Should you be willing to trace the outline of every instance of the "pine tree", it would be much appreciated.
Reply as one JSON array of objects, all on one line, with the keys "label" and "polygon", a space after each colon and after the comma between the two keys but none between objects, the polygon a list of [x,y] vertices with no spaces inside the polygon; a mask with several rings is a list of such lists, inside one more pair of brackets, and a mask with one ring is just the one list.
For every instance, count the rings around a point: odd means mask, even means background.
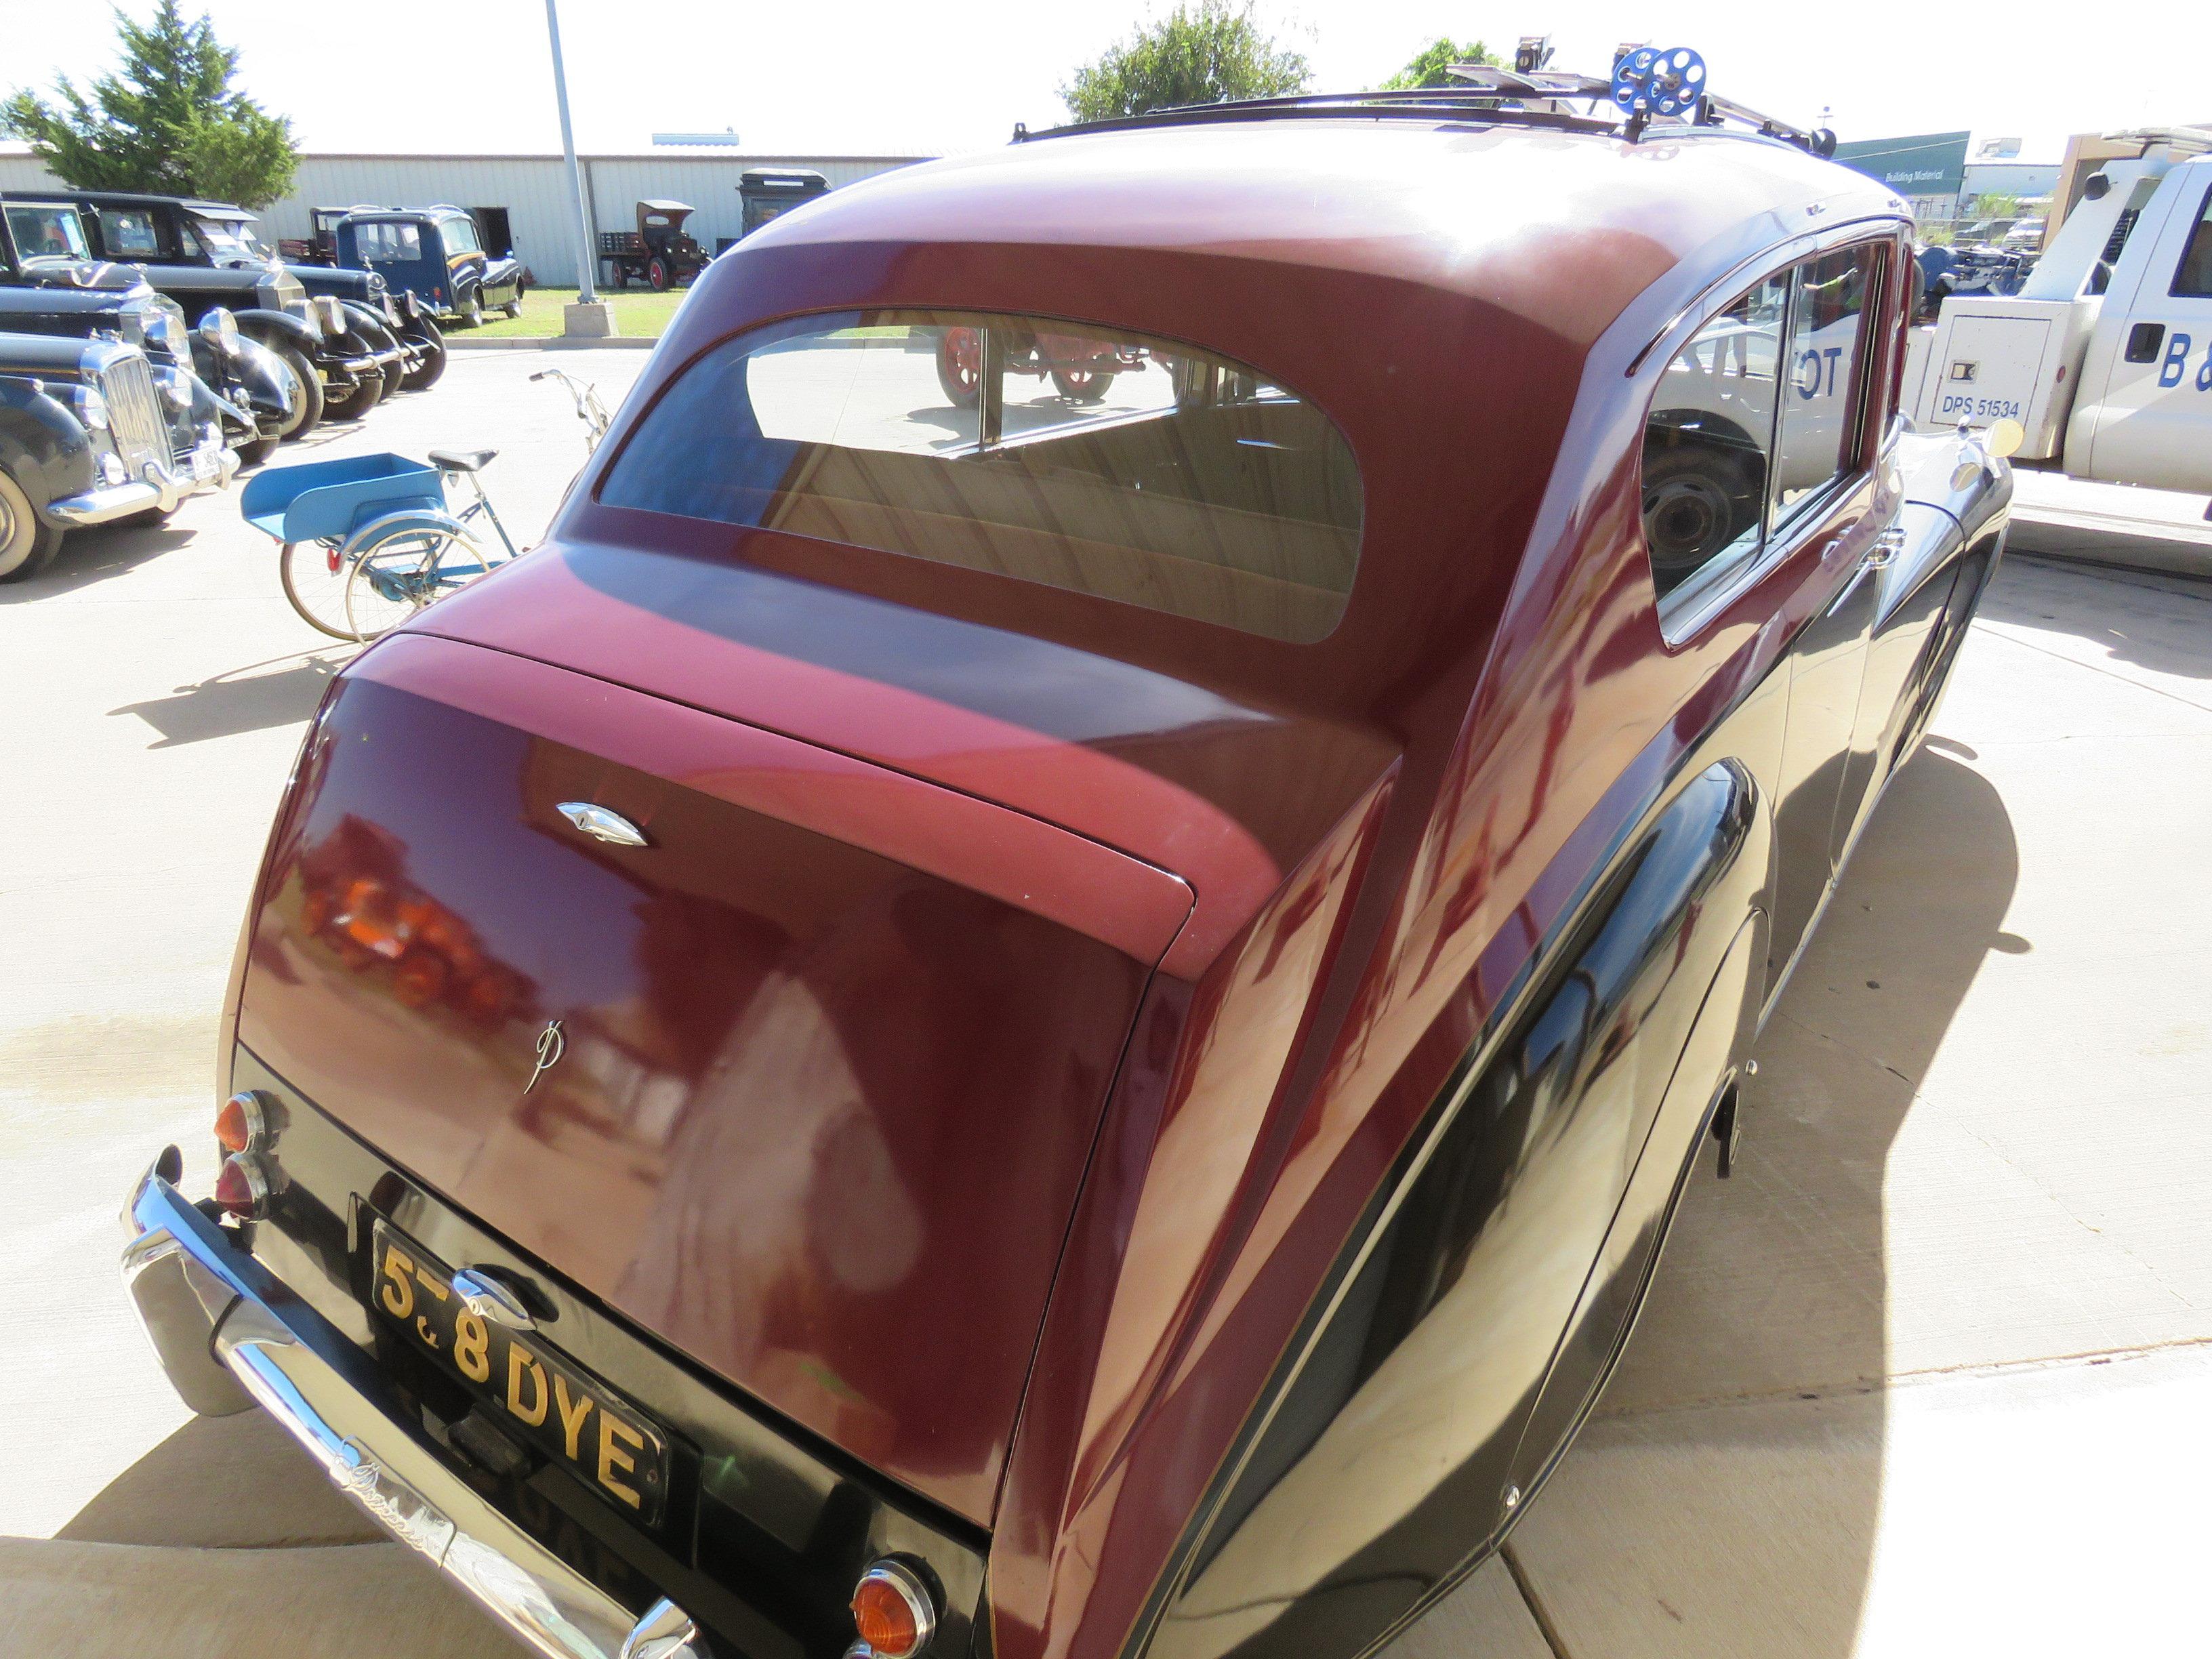
[{"label": "pine tree", "polygon": [[0,131],[28,142],[35,155],[60,179],[76,186],[210,197],[252,208],[263,207],[289,189],[299,161],[287,118],[271,116],[252,100],[231,89],[239,54],[216,40],[208,16],[187,24],[177,0],[159,0],[151,19],[143,25],[116,11],[123,61],[118,73],[99,77],[82,89],[64,76],[56,84],[58,109],[27,89],[0,103]]}]

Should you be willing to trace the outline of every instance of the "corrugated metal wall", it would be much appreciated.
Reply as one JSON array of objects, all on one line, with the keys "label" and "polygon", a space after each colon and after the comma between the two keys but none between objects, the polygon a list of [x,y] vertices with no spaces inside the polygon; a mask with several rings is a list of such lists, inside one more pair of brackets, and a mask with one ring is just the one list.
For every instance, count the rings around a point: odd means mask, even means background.
[{"label": "corrugated metal wall", "polygon": [[[559,156],[415,156],[313,155],[302,157],[295,192],[262,212],[262,232],[270,240],[309,235],[311,207],[368,204],[407,206],[452,204],[464,208],[499,207],[507,210],[517,252],[544,286],[574,286],[578,279],[565,165]],[[768,157],[716,149],[704,153],[672,149],[665,153],[582,157],[586,199],[595,230],[634,229],[634,204],[642,197],[675,198],[699,209],[688,227],[710,252],[721,237],[736,238],[742,224],[738,183],[744,171],[759,167],[802,167],[821,172],[834,189],[928,157]],[[36,189],[55,182],[27,154],[0,155],[0,189]]]}]

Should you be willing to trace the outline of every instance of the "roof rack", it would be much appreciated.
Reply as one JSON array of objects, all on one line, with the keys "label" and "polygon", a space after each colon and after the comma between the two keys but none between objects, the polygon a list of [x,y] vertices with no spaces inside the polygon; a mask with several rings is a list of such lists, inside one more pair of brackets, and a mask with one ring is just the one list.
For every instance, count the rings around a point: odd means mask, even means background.
[{"label": "roof rack", "polygon": [[[1735,123],[1823,157],[1833,155],[1836,137],[1826,129],[1802,129],[1705,90],[1703,59],[1685,47],[1657,52],[1635,42],[1616,50],[1613,79],[1547,70],[1551,51],[1547,37],[1529,37],[1521,41],[1514,68],[1457,64],[1447,70],[1462,85],[1340,94],[1299,94],[1187,106],[1031,131],[1017,123],[1012,142],[1115,131],[1293,118],[1477,121],[1618,135],[1634,143],[1653,129],[1671,132]],[[1589,106],[1580,113],[1567,106],[1576,102]]]}]

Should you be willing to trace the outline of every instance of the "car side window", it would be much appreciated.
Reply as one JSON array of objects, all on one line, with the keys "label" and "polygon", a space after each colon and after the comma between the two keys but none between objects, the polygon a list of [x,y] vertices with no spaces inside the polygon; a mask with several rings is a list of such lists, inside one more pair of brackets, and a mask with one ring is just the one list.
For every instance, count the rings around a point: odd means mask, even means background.
[{"label": "car side window", "polygon": [[1773,440],[1777,380],[1789,290],[1788,271],[1761,281],[1709,320],[1667,364],[1647,422],[1643,455],[1643,507],[1646,541],[1656,586],[1662,599],[1710,569],[1733,567],[1757,550],[1760,539]]},{"label": "car side window", "polygon": [[100,218],[104,245],[109,256],[119,258],[145,257],[158,258],[161,251],[159,236],[152,215],[142,210],[101,210]]},{"label": "car side window", "polygon": [[356,230],[357,246],[362,257],[373,260],[413,262],[421,257],[420,229],[411,223],[374,222],[359,226]]},{"label": "car side window", "polygon": [[1646,546],[1663,621],[1691,613],[1758,558],[1770,538],[1826,500],[1831,487],[1856,471],[1868,307],[1881,269],[1878,246],[1863,243],[1802,260],[1763,279],[1704,324],[1669,362],[1656,391],[1644,441],[1642,500]]},{"label": "car side window", "polygon": [[2212,190],[2208,191],[2179,265],[2170,291],[2174,297],[2212,298]]},{"label": "car side window", "polygon": [[464,254],[481,252],[480,246],[472,221],[460,218],[443,220],[441,228],[449,254]]},{"label": "car side window", "polygon": [[1795,269],[1788,347],[1780,394],[1781,411],[1775,469],[1775,525],[1789,523],[1852,465],[1865,306],[1874,270],[1874,252],[1861,246],[1843,249],[1803,262]]}]

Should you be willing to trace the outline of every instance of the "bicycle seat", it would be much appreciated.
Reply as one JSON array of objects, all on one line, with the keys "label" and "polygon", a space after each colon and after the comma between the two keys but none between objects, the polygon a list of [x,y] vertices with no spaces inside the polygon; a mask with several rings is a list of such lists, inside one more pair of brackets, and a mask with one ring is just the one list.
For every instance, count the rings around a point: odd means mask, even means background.
[{"label": "bicycle seat", "polygon": [[465,452],[434,449],[428,452],[429,461],[441,471],[475,473],[495,459],[498,451],[492,449],[484,449]]}]

